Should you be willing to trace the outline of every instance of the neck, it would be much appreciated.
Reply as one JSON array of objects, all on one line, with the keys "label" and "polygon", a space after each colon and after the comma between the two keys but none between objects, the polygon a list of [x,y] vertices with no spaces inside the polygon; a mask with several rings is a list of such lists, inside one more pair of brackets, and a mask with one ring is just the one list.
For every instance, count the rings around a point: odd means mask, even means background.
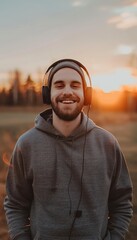
[{"label": "neck", "polygon": [[77,117],[77,118],[71,121],[65,121],[59,118],[58,117],[54,112],[53,110],[53,126],[62,134],[66,137],[67,137],[80,125],[81,119],[81,112]]}]

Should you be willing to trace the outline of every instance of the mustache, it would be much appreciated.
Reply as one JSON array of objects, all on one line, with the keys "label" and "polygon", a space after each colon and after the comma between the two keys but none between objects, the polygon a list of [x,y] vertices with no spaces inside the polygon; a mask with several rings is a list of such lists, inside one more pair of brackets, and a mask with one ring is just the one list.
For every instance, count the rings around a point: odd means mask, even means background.
[{"label": "mustache", "polygon": [[80,98],[77,96],[58,96],[57,98],[57,102],[67,101],[71,101],[78,102],[80,101]]}]

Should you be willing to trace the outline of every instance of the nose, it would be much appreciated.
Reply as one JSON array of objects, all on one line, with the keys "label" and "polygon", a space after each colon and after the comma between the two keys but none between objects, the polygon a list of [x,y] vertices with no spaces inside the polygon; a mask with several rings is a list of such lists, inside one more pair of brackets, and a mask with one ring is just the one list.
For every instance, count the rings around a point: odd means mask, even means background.
[{"label": "nose", "polygon": [[72,95],[73,93],[71,86],[67,85],[66,85],[64,89],[64,95]]}]

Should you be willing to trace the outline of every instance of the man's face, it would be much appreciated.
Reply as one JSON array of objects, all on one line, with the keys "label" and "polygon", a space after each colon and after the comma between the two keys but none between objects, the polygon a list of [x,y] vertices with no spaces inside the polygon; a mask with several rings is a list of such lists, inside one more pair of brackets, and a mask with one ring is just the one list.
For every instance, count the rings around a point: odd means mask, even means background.
[{"label": "man's face", "polygon": [[52,80],[51,89],[51,105],[53,110],[58,117],[63,120],[67,121],[71,121],[77,118],[83,107],[84,103],[84,99],[83,86],[81,77],[78,72],[70,68],[65,68],[58,70],[54,75]]}]

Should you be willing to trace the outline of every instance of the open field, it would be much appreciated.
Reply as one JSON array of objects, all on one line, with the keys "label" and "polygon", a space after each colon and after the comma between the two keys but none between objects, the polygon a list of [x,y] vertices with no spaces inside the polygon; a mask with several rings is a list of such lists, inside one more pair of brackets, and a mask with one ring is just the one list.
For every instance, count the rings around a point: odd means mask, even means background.
[{"label": "open field", "polygon": [[[37,114],[45,108],[0,108],[0,240],[8,240],[7,228],[3,208],[3,201],[5,194],[5,182],[10,156],[14,146],[17,139],[22,133],[28,129],[33,126],[34,119]],[[131,222],[129,234],[127,236],[127,240],[137,240],[137,114],[121,113],[112,113],[108,112],[102,113],[98,113],[92,112],[94,113],[90,113],[90,117],[99,125],[103,127],[108,130],[115,135],[119,142],[126,158],[128,167],[130,172],[133,183],[134,189],[134,196],[133,200],[134,208],[134,215]]]}]

